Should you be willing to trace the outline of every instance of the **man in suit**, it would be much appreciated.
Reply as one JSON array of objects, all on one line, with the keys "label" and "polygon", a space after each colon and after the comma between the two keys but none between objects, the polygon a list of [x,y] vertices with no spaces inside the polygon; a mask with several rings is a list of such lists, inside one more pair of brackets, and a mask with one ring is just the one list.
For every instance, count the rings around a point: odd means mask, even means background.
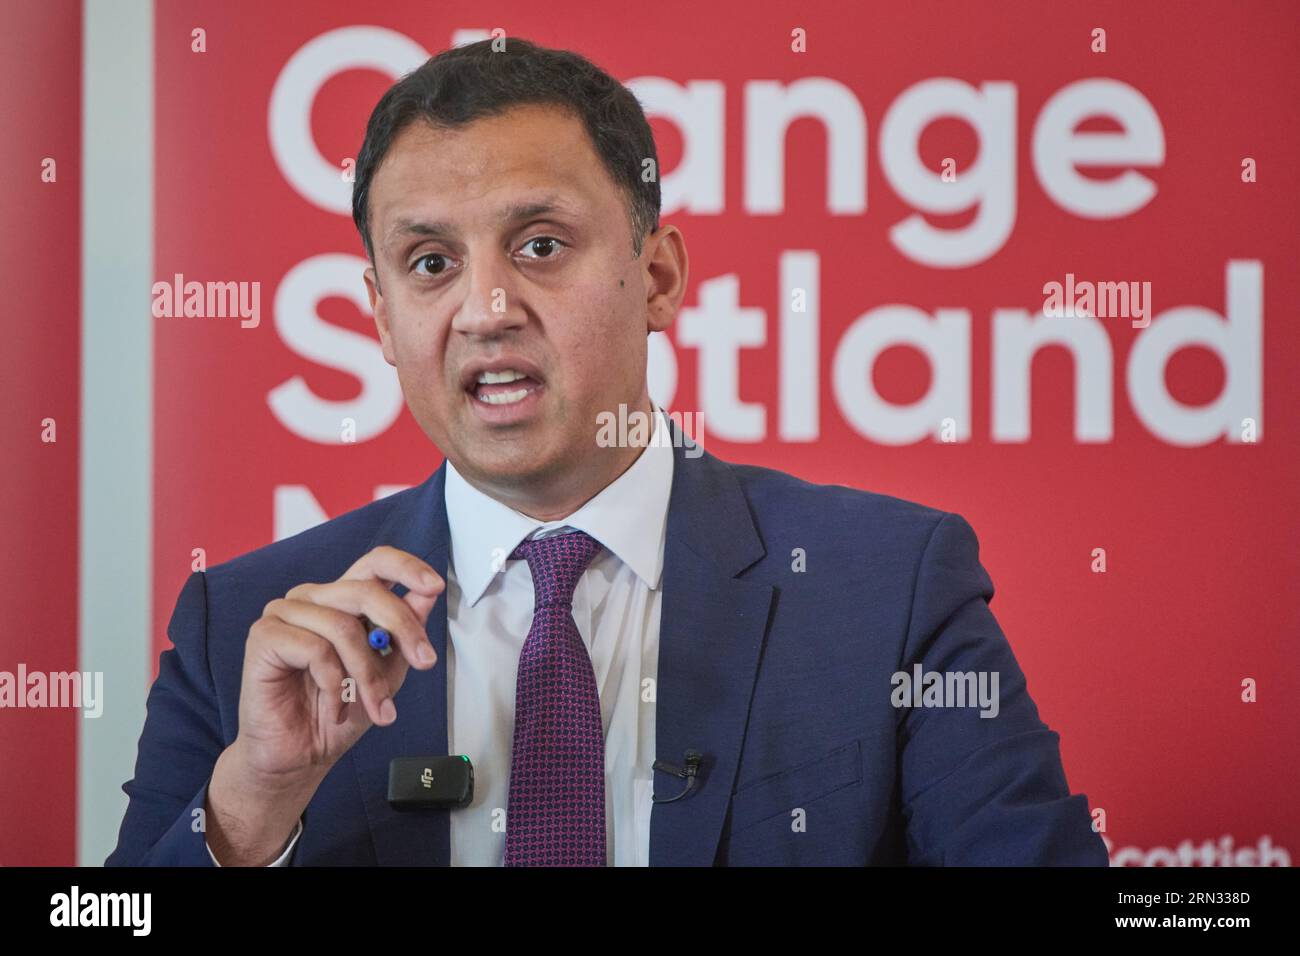
[{"label": "man in suit", "polygon": [[[421,485],[190,577],[180,594],[154,686],[113,865],[681,865],[1107,864],[1083,795],[1069,794],[1055,734],[1040,719],[1015,659],[987,605],[993,594],[971,527],[958,515],[841,486],[816,486],[776,470],[727,463],[704,451],[648,397],[645,336],[668,327],[685,297],[688,258],[680,231],[658,223],[657,153],[640,106],[625,88],[581,57],[512,39],[498,52],[486,41],[439,54],[389,89],[372,114],[357,166],[353,213],[372,265],[364,274],[381,342],[415,418],[447,460]],[[470,806],[398,811],[387,801],[391,760],[465,753],[476,769]],[[394,651],[383,657],[366,642],[372,625],[391,632]],[[609,438],[609,415],[647,425]]]}]

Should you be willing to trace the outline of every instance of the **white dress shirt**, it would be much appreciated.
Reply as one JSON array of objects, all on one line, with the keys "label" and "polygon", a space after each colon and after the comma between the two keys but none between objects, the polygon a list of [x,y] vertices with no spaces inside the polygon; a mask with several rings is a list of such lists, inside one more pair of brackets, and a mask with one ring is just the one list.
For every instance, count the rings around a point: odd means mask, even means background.
[{"label": "white dress shirt", "polygon": [[[649,861],[649,832],[655,739],[655,700],[667,515],[674,463],[667,418],[656,405],[651,441],[627,470],[571,515],[544,524],[476,490],[447,461],[445,499],[451,542],[444,598],[448,616],[447,654],[438,664],[447,668],[449,754],[467,754],[474,766],[474,797],[469,807],[450,811],[450,863],[454,866],[499,866],[503,864],[518,660],[532,621],[535,595],[530,570],[525,560],[506,560],[520,541],[578,529],[604,545],[579,580],[573,598],[573,617],[591,658],[600,699],[605,745],[607,863],[616,866],[647,866]],[[303,828],[301,819],[283,854],[271,866],[285,866]]]}]

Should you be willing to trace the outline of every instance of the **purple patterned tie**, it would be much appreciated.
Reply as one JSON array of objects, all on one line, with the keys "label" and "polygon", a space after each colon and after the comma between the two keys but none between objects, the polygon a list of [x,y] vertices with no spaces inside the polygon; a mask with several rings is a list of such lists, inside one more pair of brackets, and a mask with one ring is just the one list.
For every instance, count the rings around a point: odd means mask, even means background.
[{"label": "purple patterned tie", "polygon": [[512,760],[507,813],[505,866],[606,866],[604,739],[598,690],[591,660],[571,614],[573,592],[580,577],[602,546],[587,534],[577,531],[521,542],[510,558],[528,560],[535,587],[535,612],[518,664]]}]

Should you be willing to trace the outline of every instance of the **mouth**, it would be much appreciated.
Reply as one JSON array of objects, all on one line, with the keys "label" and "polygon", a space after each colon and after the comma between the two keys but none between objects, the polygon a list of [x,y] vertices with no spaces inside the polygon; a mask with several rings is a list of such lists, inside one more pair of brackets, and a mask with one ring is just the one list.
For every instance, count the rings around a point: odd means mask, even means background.
[{"label": "mouth", "polygon": [[532,366],[522,362],[511,364],[501,361],[496,368],[468,369],[463,380],[464,389],[478,418],[488,424],[498,425],[517,424],[531,417],[536,413],[545,389],[539,373]]},{"label": "mouth", "polygon": [[531,393],[542,388],[542,384],[528,375],[509,382],[474,383],[467,392],[479,403],[494,406],[501,406],[515,404],[521,401]]}]

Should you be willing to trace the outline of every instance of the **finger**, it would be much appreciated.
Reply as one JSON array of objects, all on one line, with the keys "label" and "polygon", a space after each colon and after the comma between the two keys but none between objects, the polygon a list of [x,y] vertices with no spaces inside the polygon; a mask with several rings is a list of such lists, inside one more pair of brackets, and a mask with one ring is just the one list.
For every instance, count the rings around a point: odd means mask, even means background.
[{"label": "finger", "polygon": [[[428,669],[436,664],[437,657],[427,636],[425,626],[410,604],[399,598],[380,582],[372,578],[364,580],[341,580],[324,584],[306,584],[297,586],[286,595],[287,599],[304,601],[332,608],[355,617],[365,615],[375,625],[388,631],[403,654],[408,664],[421,670]],[[364,635],[366,629],[357,621]]]},{"label": "finger", "polygon": [[286,622],[280,618],[263,616],[250,634],[250,644],[256,638],[255,652],[259,651],[269,656],[273,663],[284,668],[301,671],[306,670],[319,690],[333,705],[329,713],[336,725],[346,720],[347,708],[343,693],[346,670],[332,643],[309,630]]},{"label": "finger", "polygon": [[[372,722],[382,726],[393,722],[383,717],[384,702],[389,701],[406,676],[406,662],[404,658],[393,658],[393,664],[373,653],[366,642],[364,629],[358,617],[346,610],[302,600],[285,598],[271,603],[266,611],[285,622],[308,630],[331,644],[338,655],[348,676],[354,679],[361,700]],[[332,585],[318,585],[323,589]]]},{"label": "finger", "polygon": [[401,583],[409,590],[435,596],[445,590],[445,581],[430,564],[409,553],[389,546],[379,546],[366,553],[342,575],[341,580],[352,580],[374,578],[382,579],[390,584]]},{"label": "finger", "polygon": [[425,595],[415,591],[408,591],[402,598],[412,609],[418,619],[425,623],[426,629],[429,615],[437,600],[437,595]]}]

